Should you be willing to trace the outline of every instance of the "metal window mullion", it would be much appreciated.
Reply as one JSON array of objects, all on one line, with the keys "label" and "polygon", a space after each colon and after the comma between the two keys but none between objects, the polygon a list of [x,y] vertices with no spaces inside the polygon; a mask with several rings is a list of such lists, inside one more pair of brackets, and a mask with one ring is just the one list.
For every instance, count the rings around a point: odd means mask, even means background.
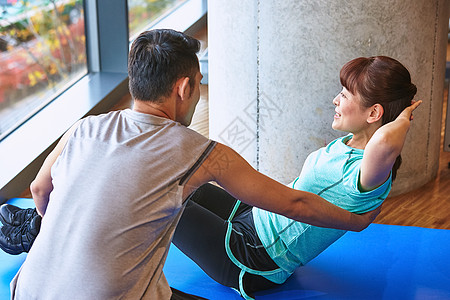
[{"label": "metal window mullion", "polygon": [[97,9],[97,0],[84,0],[85,21],[86,43],[86,47],[88,67],[89,72],[100,72],[100,63],[98,35]]},{"label": "metal window mullion", "polygon": [[127,0],[85,0],[86,29],[88,64],[90,72],[102,72],[127,73],[127,62],[129,42],[128,31],[128,19]]}]

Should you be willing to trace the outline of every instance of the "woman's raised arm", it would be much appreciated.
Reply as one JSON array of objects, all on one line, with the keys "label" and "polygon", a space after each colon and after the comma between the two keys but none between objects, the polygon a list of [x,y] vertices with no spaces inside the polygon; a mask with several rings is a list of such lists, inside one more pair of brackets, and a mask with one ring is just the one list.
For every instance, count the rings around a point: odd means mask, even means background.
[{"label": "woman's raised arm", "polygon": [[364,191],[368,191],[374,189],[384,183],[389,176],[396,159],[400,154],[405,142],[407,134],[409,130],[412,118],[412,113],[423,101],[412,101],[411,105],[403,110],[401,114],[393,121],[381,126],[373,135],[365,147],[363,159],[361,164],[360,187]]}]

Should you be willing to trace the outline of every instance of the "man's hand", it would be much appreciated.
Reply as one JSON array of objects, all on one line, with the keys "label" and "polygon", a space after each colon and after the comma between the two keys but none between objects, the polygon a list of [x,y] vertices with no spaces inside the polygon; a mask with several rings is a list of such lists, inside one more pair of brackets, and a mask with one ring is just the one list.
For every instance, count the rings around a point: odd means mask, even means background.
[{"label": "man's hand", "polygon": [[382,204],[379,207],[373,210],[359,215],[354,215],[359,218],[359,221],[361,226],[360,230],[354,230],[357,231],[361,231],[368,227],[376,218],[379,214],[381,211]]}]

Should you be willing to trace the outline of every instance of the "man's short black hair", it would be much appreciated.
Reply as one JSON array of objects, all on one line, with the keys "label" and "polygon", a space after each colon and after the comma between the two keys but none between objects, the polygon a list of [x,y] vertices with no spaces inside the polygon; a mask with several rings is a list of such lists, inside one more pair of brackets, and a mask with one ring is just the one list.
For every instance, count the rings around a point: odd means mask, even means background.
[{"label": "man's short black hair", "polygon": [[199,68],[198,59],[196,55],[200,48],[200,42],[196,39],[174,30],[168,29],[159,29],[142,32],[132,44],[129,56],[128,66],[129,84],[130,93],[134,99],[145,101],[151,101],[158,102],[161,98],[169,96],[175,83],[179,78],[186,77],[190,78],[191,87],[193,87],[195,82],[195,77]]}]

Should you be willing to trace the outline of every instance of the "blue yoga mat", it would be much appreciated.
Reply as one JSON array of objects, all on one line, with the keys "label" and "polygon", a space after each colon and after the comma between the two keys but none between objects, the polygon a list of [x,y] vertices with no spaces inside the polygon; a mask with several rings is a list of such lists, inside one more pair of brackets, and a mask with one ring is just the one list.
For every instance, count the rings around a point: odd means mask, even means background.
[{"label": "blue yoga mat", "polygon": [[[371,224],[367,229],[359,233],[349,232],[304,267],[298,268],[286,283],[276,288],[256,293],[256,299],[362,299],[450,299],[450,230],[444,230],[377,224]],[[242,299],[236,292],[213,281],[192,261],[174,246],[171,246],[164,270],[165,275],[171,286],[182,291],[211,299]],[[9,284],[25,259],[25,254],[13,256],[0,251],[0,299],[9,299]],[[33,207],[33,202],[29,199],[13,199],[8,202],[21,207]]]},{"label": "blue yoga mat", "polygon": [[[301,267],[281,286],[273,289],[256,293],[256,299],[356,299],[450,299],[450,230],[444,230],[376,224],[371,224],[367,229],[359,233],[349,232],[305,266]],[[241,299],[234,290],[225,288],[211,279],[176,247],[172,245],[164,270],[170,285],[180,290],[210,299]]]}]

